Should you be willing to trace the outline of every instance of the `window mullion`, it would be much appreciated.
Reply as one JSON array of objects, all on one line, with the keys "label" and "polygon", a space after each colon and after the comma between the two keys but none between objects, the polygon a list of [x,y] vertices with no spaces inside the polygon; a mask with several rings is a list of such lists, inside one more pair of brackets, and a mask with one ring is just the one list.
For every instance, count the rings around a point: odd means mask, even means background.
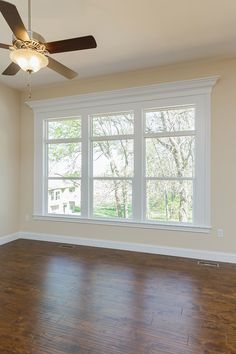
[{"label": "window mullion", "polygon": [[47,154],[45,144],[43,143],[44,141],[46,130],[46,122],[39,116],[35,116],[34,134],[35,138],[35,150],[34,155],[35,153],[34,164],[34,214],[38,215],[45,214],[45,186],[47,182],[45,171],[45,162],[47,159]]},{"label": "window mullion", "polygon": [[[44,165],[44,172],[43,170],[44,176],[44,185],[43,202],[43,206],[44,208],[43,213],[46,214],[48,213],[48,178],[48,157],[49,159],[48,152],[48,146],[46,143],[44,146],[44,154],[45,158]],[[46,132],[47,130],[47,125],[46,127]]]},{"label": "window mullion", "polygon": [[128,134],[124,135],[107,135],[91,137],[91,140],[95,142],[98,141],[109,141],[124,140],[133,139],[134,137],[134,135],[132,134]]},{"label": "window mullion", "polygon": [[61,176],[63,177],[48,177],[48,180],[70,180],[68,181],[72,180],[70,181],[77,180],[81,180],[81,177],[65,177]]},{"label": "window mullion", "polygon": [[157,180],[162,181],[189,181],[187,180],[193,181],[194,179],[194,177],[171,177],[166,176],[162,177],[146,177],[147,182],[148,180],[152,181],[150,180],[159,181]]},{"label": "window mullion", "polygon": [[175,131],[177,132],[168,131],[156,133],[146,133],[144,134],[145,138],[162,138],[175,137],[194,136],[196,135],[196,131],[194,130],[189,130],[183,131],[184,130],[180,131]]},{"label": "window mullion", "polygon": [[92,138],[93,134],[92,125],[92,118],[89,114],[88,116],[87,119],[87,126],[88,154],[88,179],[87,177],[88,185],[88,218],[93,217],[93,188],[94,184],[93,179],[93,143]]},{"label": "window mullion", "polygon": [[144,174],[143,169],[144,164],[143,160],[144,156],[143,151],[143,124],[142,109],[137,107],[134,111],[134,168],[133,191],[133,219],[138,221],[142,221],[144,217],[144,211],[143,204],[144,206],[143,189]]},{"label": "window mullion", "polygon": [[93,180],[111,180],[126,181],[132,181],[133,179],[133,177],[117,177],[109,176],[107,177],[93,177]]},{"label": "window mullion", "polygon": [[88,217],[89,215],[89,127],[88,116],[85,114],[83,114],[81,119],[82,121],[82,131],[81,129],[82,137],[82,162],[81,181],[81,216],[84,217]]},{"label": "window mullion", "polygon": [[80,138],[66,138],[64,139],[46,139],[45,142],[47,144],[61,144],[78,143],[82,141],[82,139]]}]

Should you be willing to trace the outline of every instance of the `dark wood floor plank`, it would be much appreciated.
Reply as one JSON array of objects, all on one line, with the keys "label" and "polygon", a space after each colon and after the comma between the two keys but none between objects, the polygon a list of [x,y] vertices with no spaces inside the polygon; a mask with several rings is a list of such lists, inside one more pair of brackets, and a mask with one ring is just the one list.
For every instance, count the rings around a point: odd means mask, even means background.
[{"label": "dark wood floor plank", "polygon": [[0,247],[0,354],[216,354],[236,354],[236,266],[222,263],[219,268],[199,266],[195,260],[85,247],[62,248],[60,244],[25,240],[19,240]]}]

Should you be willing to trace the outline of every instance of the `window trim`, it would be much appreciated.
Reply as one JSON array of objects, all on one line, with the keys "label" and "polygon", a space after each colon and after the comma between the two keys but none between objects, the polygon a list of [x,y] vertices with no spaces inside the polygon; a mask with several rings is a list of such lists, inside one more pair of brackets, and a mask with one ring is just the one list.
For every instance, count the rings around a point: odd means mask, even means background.
[{"label": "window trim", "polygon": [[[28,101],[27,103],[34,111],[35,156],[34,161],[34,209],[33,214],[36,219],[77,222],[150,228],[187,231],[207,232],[211,229],[210,222],[210,130],[211,92],[219,77],[211,77],[167,83],[99,93],[95,93],[38,101]],[[141,138],[142,144],[138,143],[139,139],[135,139],[134,148],[134,183],[139,186],[139,192],[134,194],[134,214],[136,218],[132,220],[106,219],[93,217],[88,213],[90,209],[91,197],[88,192],[88,185],[91,179],[88,163],[83,167],[82,176],[84,193],[81,194],[85,197],[81,201],[81,210],[84,216],[87,212],[87,217],[82,216],[58,215],[48,214],[45,208],[45,200],[46,196],[43,192],[42,177],[45,182],[45,169],[43,164],[45,133],[43,126],[44,120],[59,119],[70,117],[80,116],[82,120],[82,137],[78,140],[83,140],[82,158],[85,162],[89,160],[89,139],[83,139],[85,131],[91,130],[89,119],[85,116],[113,111],[133,110],[136,118],[135,133]],[[201,176],[195,178],[199,182],[198,189],[205,200],[197,203],[199,207],[198,217],[195,223],[156,222],[144,221],[144,208],[137,210],[136,205],[144,205],[142,189],[144,186],[142,182],[146,176],[139,172],[144,170],[140,167],[144,160],[136,157],[144,155],[143,138],[143,110],[148,109],[178,105],[189,104],[196,104],[198,111],[198,119],[196,123],[196,130],[202,134],[196,134],[198,140],[196,144],[198,148],[197,154],[205,159],[201,164],[204,168],[196,165],[196,170],[200,171]],[[199,163],[197,156],[195,160]]]}]

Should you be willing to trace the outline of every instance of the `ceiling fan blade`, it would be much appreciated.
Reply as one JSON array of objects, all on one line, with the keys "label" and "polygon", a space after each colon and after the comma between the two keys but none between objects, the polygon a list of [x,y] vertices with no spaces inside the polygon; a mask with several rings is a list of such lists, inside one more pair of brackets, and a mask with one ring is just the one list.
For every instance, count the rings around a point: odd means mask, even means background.
[{"label": "ceiling fan blade", "polygon": [[12,62],[5,70],[2,74],[3,75],[8,75],[12,76],[16,74],[17,74],[20,69],[20,67],[16,64]]},{"label": "ceiling fan blade", "polygon": [[67,78],[68,79],[72,79],[74,78],[79,74],[77,73],[59,62],[50,57],[48,57],[49,62],[48,65],[49,68],[55,71],[61,75]]},{"label": "ceiling fan blade", "polygon": [[89,36],[80,37],[63,40],[53,42],[45,43],[47,51],[52,54],[55,53],[67,52],[81,50],[94,48],[98,47],[95,39],[93,36],[89,35]]},{"label": "ceiling fan blade", "polygon": [[12,46],[8,45],[5,44],[1,43],[0,43],[0,48],[4,49],[8,49]]},{"label": "ceiling fan blade", "polygon": [[15,5],[7,2],[5,1],[0,0],[0,11],[11,29],[15,37],[23,41],[29,41],[30,39],[26,29]]}]

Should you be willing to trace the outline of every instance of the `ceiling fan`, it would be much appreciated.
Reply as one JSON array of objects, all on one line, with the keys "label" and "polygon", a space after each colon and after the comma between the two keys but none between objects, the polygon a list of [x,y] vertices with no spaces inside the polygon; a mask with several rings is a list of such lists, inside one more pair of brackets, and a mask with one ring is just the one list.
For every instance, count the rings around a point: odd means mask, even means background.
[{"label": "ceiling fan", "polygon": [[77,73],[49,56],[50,54],[74,51],[88,49],[98,47],[94,37],[90,35],[86,36],[51,42],[45,42],[45,39],[39,34],[31,30],[31,0],[28,0],[28,31],[25,27],[15,5],[5,1],[0,0],[0,11],[13,33],[12,45],[9,45],[0,43],[0,48],[6,49],[10,49],[10,58],[12,62],[5,70],[2,74],[5,75],[14,75],[21,69],[29,73],[36,72],[47,66],[68,79],[72,79],[78,75]]}]

